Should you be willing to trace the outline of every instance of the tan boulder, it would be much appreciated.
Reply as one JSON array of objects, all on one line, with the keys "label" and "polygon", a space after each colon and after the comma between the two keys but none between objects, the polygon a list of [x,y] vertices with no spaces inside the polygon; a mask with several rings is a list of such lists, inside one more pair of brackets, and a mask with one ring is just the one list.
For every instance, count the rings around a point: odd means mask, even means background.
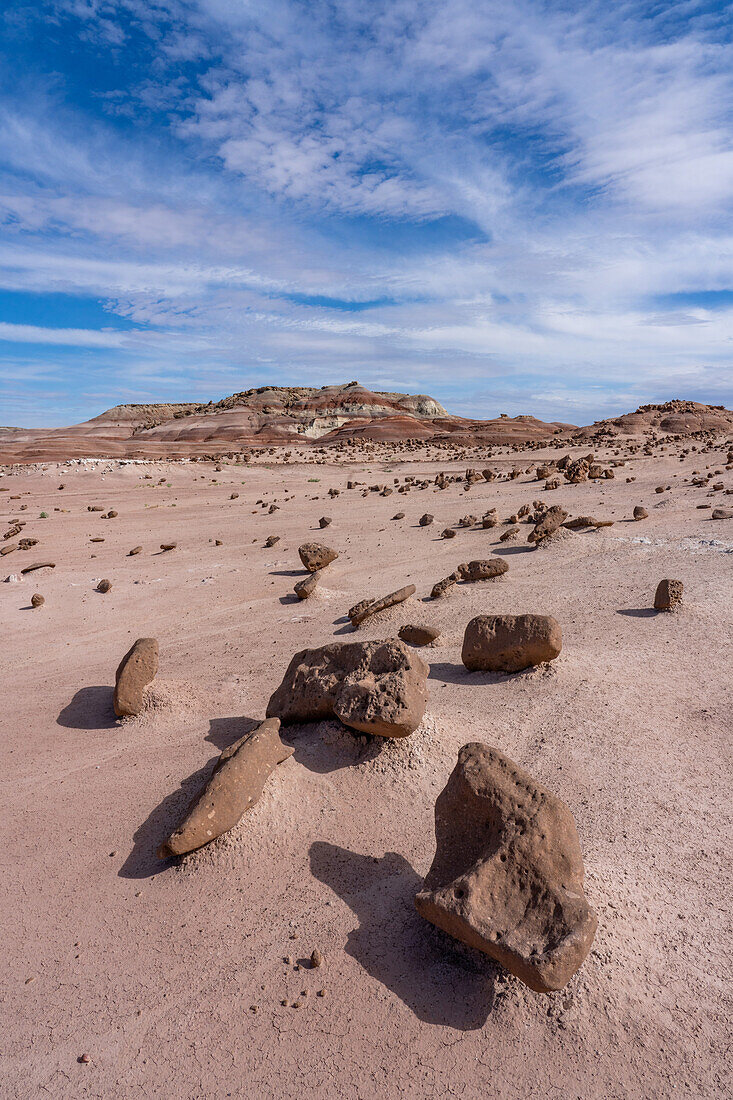
[{"label": "tan boulder", "polygon": [[334,716],[346,725],[361,732],[389,737],[403,737],[413,733],[422,720],[427,703],[427,684],[428,666],[400,640],[391,639],[383,641],[336,643],[295,653],[281,683],[268,702],[267,717],[280,717],[284,725],[322,720]]},{"label": "tan boulder", "polygon": [[537,543],[557,531],[568,517],[568,513],[560,505],[555,505],[545,511],[541,519],[537,522],[535,526],[528,536],[528,541],[532,543]]},{"label": "tan boulder", "polygon": [[406,624],[400,628],[398,633],[400,639],[409,644],[415,646],[422,646],[427,645],[436,640],[440,635],[440,631],[438,627],[422,625]]},{"label": "tan boulder", "polygon": [[298,552],[303,566],[310,572],[315,572],[323,568],[338,557],[338,552],[322,544],[316,543],[305,543],[299,547]]},{"label": "tan boulder", "polygon": [[555,659],[562,650],[562,637],[560,625],[552,616],[524,614],[520,615],[480,615],[471,620],[466,627],[462,650],[462,660],[468,671],[492,671],[515,672]]},{"label": "tan boulder", "polygon": [[509,568],[508,563],[503,558],[495,557],[487,559],[482,559],[460,564],[457,569],[459,580],[465,583],[471,583],[483,580],[495,578],[506,573]]},{"label": "tan boulder", "polygon": [[683,596],[683,592],[684,586],[682,581],[673,579],[664,579],[659,582],[656,590],[654,600],[654,609],[669,611],[681,603]]},{"label": "tan boulder", "polygon": [[582,964],[591,948],[598,922],[583,893],[584,867],[575,821],[569,807],[499,751],[481,743],[471,743],[460,749],[456,766],[435,806],[436,854],[422,888],[414,900],[420,915],[457,939],[491,956],[536,993],[562,989]]},{"label": "tan boulder", "polygon": [[201,795],[193,803],[181,824],[158,850],[158,856],[162,859],[181,855],[201,847],[234,827],[246,811],[252,807],[261,795],[266,781],[275,767],[293,754],[293,747],[283,744],[279,736],[280,720],[271,717],[222,752],[213,773]]},{"label": "tan boulder", "polygon": [[311,597],[319,582],[320,576],[320,571],[315,571],[296,583],[293,590],[300,600]]},{"label": "tan boulder", "polygon": [[135,716],[142,710],[144,688],[153,680],[158,670],[158,641],[154,638],[142,638],[137,640],[123,658],[117,670],[113,701],[114,709],[118,717]]}]

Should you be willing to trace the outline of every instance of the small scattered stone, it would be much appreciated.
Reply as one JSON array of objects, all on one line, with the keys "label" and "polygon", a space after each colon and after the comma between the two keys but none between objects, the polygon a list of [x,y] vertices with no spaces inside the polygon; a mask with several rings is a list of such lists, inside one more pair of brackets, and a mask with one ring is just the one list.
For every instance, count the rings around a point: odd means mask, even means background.
[{"label": "small scattered stone", "polygon": [[177,546],[177,542],[172,542],[170,543],[160,544],[160,551],[170,551],[174,550]]},{"label": "small scattered stone", "polygon": [[633,520],[638,521],[648,518],[648,511],[643,507],[638,505],[634,507],[633,514]]},{"label": "small scattered stone", "polygon": [[43,606],[45,602],[44,596],[38,593],[34,593],[30,601],[33,608],[38,608]]},{"label": "small scattered stone", "polygon": [[434,522],[434,516],[428,513],[424,513],[419,520],[419,525],[424,527],[430,525]]},{"label": "small scattered stone", "polygon": [[315,948],[312,953],[310,958],[311,968],[318,968],[322,966],[323,962],[323,958],[322,954],[318,948]]},{"label": "small scattered stone", "polygon": [[451,528],[445,528],[441,534],[441,538],[448,539],[456,537],[456,531]]},{"label": "small scattered stone", "polygon": [[141,553],[144,547],[141,546],[137,546],[128,551],[128,556],[134,556]]},{"label": "small scattered stone", "polygon": [[110,591],[112,587],[112,585],[109,579],[103,579],[99,581],[96,587],[96,591],[104,594]]},{"label": "small scattered stone", "polygon": [[322,516],[319,520],[319,528],[323,529],[329,526],[332,522],[332,517]]}]

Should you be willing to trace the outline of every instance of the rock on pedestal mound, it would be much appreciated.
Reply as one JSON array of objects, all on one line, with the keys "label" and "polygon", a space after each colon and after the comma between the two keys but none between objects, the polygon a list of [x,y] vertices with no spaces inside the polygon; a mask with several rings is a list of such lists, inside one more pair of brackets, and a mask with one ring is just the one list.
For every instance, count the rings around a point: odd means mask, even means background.
[{"label": "rock on pedestal mound", "polygon": [[155,638],[142,638],[137,640],[123,658],[117,670],[113,701],[114,710],[118,717],[134,716],[140,713],[143,703],[144,688],[152,682],[158,670],[158,660],[159,654],[158,643]]},{"label": "rock on pedestal mound", "polygon": [[497,750],[478,742],[461,747],[456,767],[437,800],[435,810],[437,851],[421,891],[414,898],[419,913],[439,928],[472,947],[484,951],[536,992],[548,992],[562,988],[583,963],[593,942],[598,922],[583,893],[584,867],[574,819],[568,807]]},{"label": "rock on pedestal mound", "polygon": [[681,603],[683,596],[684,586],[682,581],[674,579],[663,579],[659,583],[655,592],[654,605],[654,609],[667,611],[671,610]]},{"label": "rock on pedestal mound", "polygon": [[314,543],[305,543],[300,546],[298,552],[301,560],[305,568],[311,572],[315,572],[323,568],[338,557],[338,552],[322,544]]},{"label": "rock on pedestal mound", "polygon": [[275,767],[294,753],[293,747],[283,744],[279,736],[280,723],[278,719],[270,718],[222,752],[212,775],[203,792],[194,802],[182,823],[158,850],[158,857],[163,859],[184,854],[200,847],[233,828],[244,814],[260,797],[267,779]]},{"label": "rock on pedestal mound", "polygon": [[462,650],[462,660],[468,671],[492,671],[517,672],[532,666],[555,659],[562,650],[562,635],[560,625],[552,616],[534,615],[502,615],[498,616],[480,615],[471,620],[466,627]]},{"label": "rock on pedestal mound", "polygon": [[285,725],[323,720],[335,716],[346,725],[361,732],[395,738],[408,736],[420,725],[426,708],[428,666],[400,640],[391,640],[355,643],[336,643],[315,649],[307,649],[295,654],[280,686],[271,697],[267,709],[267,717],[279,717]]}]

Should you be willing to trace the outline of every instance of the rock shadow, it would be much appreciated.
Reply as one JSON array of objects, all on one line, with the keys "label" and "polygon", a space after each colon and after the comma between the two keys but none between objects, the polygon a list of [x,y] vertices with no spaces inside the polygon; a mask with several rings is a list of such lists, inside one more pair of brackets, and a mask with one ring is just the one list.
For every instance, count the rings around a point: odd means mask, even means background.
[{"label": "rock shadow", "polygon": [[180,783],[179,788],[166,796],[152,811],[133,836],[133,848],[118,872],[119,877],[134,879],[148,878],[167,870],[172,865],[173,859],[160,860],[156,853],[158,848],[180,823],[193,802],[200,794],[209,778],[218,757],[214,757],[205,765]]},{"label": "rock shadow", "polygon": [[401,855],[388,851],[381,859],[359,854],[329,843],[316,841],[310,847],[311,873],[336,893],[355,913],[360,924],[348,935],[345,949],[372,977],[389,989],[423,1022],[468,1031],[482,1029],[494,1005],[499,967],[487,957],[462,945],[421,918],[414,907],[413,897],[423,883],[421,877]]},{"label": "rock shadow", "polygon": [[81,688],[74,695],[71,700],[61,711],[56,720],[59,725],[66,728],[88,730],[104,730],[116,728],[118,720],[113,708],[113,687],[97,685]]},{"label": "rock shadow", "polygon": [[244,716],[234,716],[209,719],[209,731],[204,740],[211,743],[221,751],[228,747],[260,724],[264,719],[255,719]]},{"label": "rock shadow", "polygon": [[656,617],[660,612],[653,608],[645,607],[647,608],[640,608],[618,609],[616,613],[625,616],[642,618],[651,617]]},{"label": "rock shadow", "polygon": [[481,685],[487,685],[499,683],[511,678],[519,678],[526,672],[532,672],[532,668],[515,673],[480,671],[469,671],[461,663],[438,662],[431,662],[428,679],[437,679],[447,683]]},{"label": "rock shadow", "polygon": [[[294,759],[309,770],[319,774],[325,774],[364,763],[377,757],[384,747],[385,739],[377,735],[364,735],[350,729],[334,718],[318,722],[297,725],[281,728],[281,740],[294,748]],[[366,745],[360,741],[361,736],[367,738]]]},{"label": "rock shadow", "polygon": [[302,568],[301,569],[287,570],[271,570],[268,575],[273,576],[296,577],[304,577],[308,575],[308,571]]},{"label": "rock shadow", "polygon": [[533,545],[521,546],[513,546],[505,547],[501,545],[493,550],[493,553],[498,556],[504,556],[518,554],[529,553],[533,552],[537,548]]}]

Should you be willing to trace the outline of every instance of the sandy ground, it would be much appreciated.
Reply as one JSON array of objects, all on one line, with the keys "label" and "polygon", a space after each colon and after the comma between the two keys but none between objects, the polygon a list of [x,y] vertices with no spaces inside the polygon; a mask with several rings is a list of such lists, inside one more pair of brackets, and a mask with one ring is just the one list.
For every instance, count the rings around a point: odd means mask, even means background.
[{"label": "sandy ground", "polygon": [[[57,566],[0,586],[2,617],[2,874],[5,939],[1,972],[3,1097],[563,1097],[717,1097],[729,1093],[730,767],[733,576],[733,521],[713,521],[699,503],[729,506],[733,498],[685,483],[693,471],[724,467],[723,446],[710,454],[632,459],[613,481],[585,483],[545,494],[529,478],[385,497],[344,491],[348,477],[370,484],[450,467],[410,463],[237,468],[156,463],[98,470],[52,467],[0,479],[2,521],[21,516],[40,545],[0,558],[0,581],[35,560],[52,559]],[[420,919],[412,900],[434,853],[433,806],[463,744],[474,739],[495,745],[567,802],[576,817],[599,928],[590,957],[565,991],[543,997]],[[158,861],[154,854],[221,750],[260,718],[294,651],[338,639],[390,637],[406,621],[436,623],[444,633],[423,655],[431,664],[428,711],[421,729],[402,743],[360,739],[333,722],[289,731],[296,754],[274,772],[261,801],[231,833],[178,863]],[[565,648],[554,664],[513,676],[467,673],[459,661],[463,628],[477,612],[551,612],[562,624]],[[461,530],[451,541],[436,538],[443,526],[496,505],[500,519],[538,498],[617,521],[613,527],[564,537],[537,551],[521,542],[498,544],[502,528]],[[143,716],[119,723],[110,708],[115,667],[134,639],[146,634],[160,639],[160,671]],[[443,601],[424,601],[433,583],[466,559],[504,553],[510,572],[498,580],[458,587]],[[297,545],[315,537],[341,552],[314,598],[300,603],[291,591],[301,572]],[[344,617],[351,604],[414,581],[418,594],[353,632]],[[656,614],[650,608],[660,578],[683,579],[686,599],[678,613]],[[296,968],[317,946],[326,957],[322,969]],[[86,511],[94,503],[119,510],[115,520]],[[647,521],[628,522],[636,503],[648,507]],[[107,596],[93,591],[101,576],[114,582]],[[425,510],[437,516],[432,528],[416,525]],[[31,612],[29,596],[38,591],[47,604]],[[492,464],[506,470],[518,462],[513,454]],[[159,543],[176,540],[177,550],[159,554]],[[316,524],[324,513],[334,518],[325,533]],[[255,501],[280,504],[272,516]]]}]

